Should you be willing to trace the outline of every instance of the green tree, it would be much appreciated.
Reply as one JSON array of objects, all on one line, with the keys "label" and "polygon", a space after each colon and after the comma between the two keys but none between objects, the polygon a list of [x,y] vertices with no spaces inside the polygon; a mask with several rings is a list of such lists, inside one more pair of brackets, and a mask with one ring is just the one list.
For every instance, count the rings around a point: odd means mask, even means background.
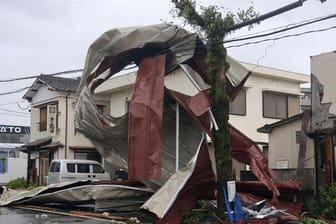
[{"label": "green tree", "polygon": [[225,209],[223,195],[223,186],[226,186],[226,182],[233,179],[232,170],[232,163],[230,142],[229,133],[229,110],[230,100],[226,92],[226,81],[225,76],[226,72],[229,68],[226,58],[227,53],[223,43],[224,39],[229,33],[224,30],[238,22],[242,22],[257,16],[252,6],[245,10],[240,10],[236,13],[228,12],[224,15],[221,8],[217,6],[201,6],[198,11],[196,8],[196,1],[186,0],[172,0],[175,6],[173,13],[184,20],[188,24],[199,31],[204,35],[207,49],[206,61],[210,77],[212,81],[212,87],[210,92],[210,96],[213,102],[212,110],[217,122],[219,129],[213,131],[213,141],[215,150],[215,154],[217,178],[217,215],[223,218]]}]

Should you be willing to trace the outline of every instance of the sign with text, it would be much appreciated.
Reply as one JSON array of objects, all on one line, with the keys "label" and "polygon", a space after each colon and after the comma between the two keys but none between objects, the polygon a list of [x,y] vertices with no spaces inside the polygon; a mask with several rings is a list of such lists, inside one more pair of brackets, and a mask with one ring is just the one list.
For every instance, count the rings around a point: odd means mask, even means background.
[{"label": "sign with text", "polygon": [[30,128],[26,126],[18,126],[4,125],[0,125],[0,134],[29,134],[30,132]]}]

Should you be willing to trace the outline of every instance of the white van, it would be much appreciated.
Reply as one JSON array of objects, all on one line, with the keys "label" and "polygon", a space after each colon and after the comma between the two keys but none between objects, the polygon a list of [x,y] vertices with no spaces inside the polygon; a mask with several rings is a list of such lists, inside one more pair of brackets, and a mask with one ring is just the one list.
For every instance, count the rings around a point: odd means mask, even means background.
[{"label": "white van", "polygon": [[110,174],[105,171],[100,163],[96,161],[86,160],[72,160],[64,159],[62,160],[54,160],[51,162],[48,177],[48,181],[47,179],[48,184],[65,182],[69,181],[86,180],[111,180]]}]

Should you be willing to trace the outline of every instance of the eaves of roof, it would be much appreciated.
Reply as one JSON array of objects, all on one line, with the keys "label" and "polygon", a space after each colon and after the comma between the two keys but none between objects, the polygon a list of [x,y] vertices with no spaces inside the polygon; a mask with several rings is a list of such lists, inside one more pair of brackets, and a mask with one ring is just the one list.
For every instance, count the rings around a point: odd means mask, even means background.
[{"label": "eaves of roof", "polygon": [[77,89],[79,85],[80,79],[68,78],[51,76],[43,75],[40,76],[36,78],[36,79],[30,87],[26,92],[23,97],[23,99],[28,99],[26,100],[31,101],[32,97],[34,96],[41,86],[45,85],[49,87],[47,88],[53,91],[66,92],[76,92]]},{"label": "eaves of roof", "polygon": [[263,126],[257,129],[258,132],[263,133],[271,133],[274,128],[287,124],[300,119],[303,117],[303,113],[298,113],[300,114],[297,114],[288,118],[284,119],[281,120],[270,124],[266,124]]}]

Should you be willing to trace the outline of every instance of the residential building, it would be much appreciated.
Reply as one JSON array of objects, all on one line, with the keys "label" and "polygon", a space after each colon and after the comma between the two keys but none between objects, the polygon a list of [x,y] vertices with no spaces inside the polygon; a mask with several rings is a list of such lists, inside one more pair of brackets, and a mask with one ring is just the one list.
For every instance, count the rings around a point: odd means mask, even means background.
[{"label": "residential building", "polygon": [[21,146],[29,141],[30,128],[26,126],[8,125],[0,125],[0,184],[3,185],[14,179],[22,177],[26,177],[27,171],[27,158],[26,154],[21,152],[20,149]]},{"label": "residential building", "polygon": [[278,180],[296,180],[300,181],[304,189],[311,189],[314,185],[314,171],[315,165],[314,156],[314,143],[313,139],[309,138],[306,139],[306,145],[304,153],[304,170],[302,176],[297,175],[298,169],[298,164],[300,153],[300,142],[303,137],[302,132],[302,127],[303,113],[301,113],[290,117],[270,124],[266,124],[262,127],[258,128],[258,131],[269,135],[269,149],[268,153],[269,167],[277,172],[278,176]]},{"label": "residential building", "polygon": [[301,94],[300,85],[306,83],[310,83],[310,77],[305,74],[298,73],[262,66],[258,66],[248,63],[240,63],[253,73],[247,80],[244,86],[244,89],[236,99],[232,102],[231,107],[230,123],[232,124],[254,141],[266,147],[269,139],[267,134],[257,132],[257,129],[265,124],[275,122],[292,116],[296,114],[300,113],[300,96]]},{"label": "residential building", "polygon": [[[246,63],[241,63],[246,69],[252,71],[252,75],[248,79],[240,93],[231,104],[230,123],[254,141],[263,146],[264,154],[268,155],[268,134],[257,132],[257,128],[265,124],[285,119],[293,115],[300,113],[300,84],[306,83],[310,81],[309,75],[302,74]],[[129,99],[132,97],[133,85],[135,81],[136,73],[134,72],[128,74],[115,77],[104,82],[97,90],[98,93],[110,94],[111,107],[110,111],[113,116],[120,116],[126,112]],[[178,70],[165,77],[165,87],[182,92],[188,95],[195,95],[198,91],[189,78],[184,74],[182,70]],[[235,161],[233,161],[236,174],[239,178],[240,171],[246,169],[245,165],[240,164]]]},{"label": "residential building", "polygon": [[[75,95],[80,79],[76,79],[42,75],[41,74],[33,83],[24,95],[23,98],[27,100],[31,103],[31,129],[30,142],[24,145],[24,151],[28,153],[28,171],[27,179],[32,182],[42,184],[46,182],[46,177],[48,173],[49,166],[52,159],[89,159],[103,162],[100,154],[95,149],[91,142],[80,133],[75,130],[74,125],[74,113]],[[110,107],[109,102],[109,98],[102,96],[97,96],[97,106],[103,113],[109,113]]]},{"label": "residential building", "polygon": [[[334,83],[336,80],[334,74],[336,70],[336,51],[325,53],[311,57],[311,87],[301,88],[301,108],[302,112],[309,110],[308,137],[305,146],[301,146],[305,149],[300,151],[300,141],[302,137],[303,127],[303,117],[304,113],[299,114],[277,122],[272,122],[265,125],[258,130],[263,133],[268,133],[269,137],[269,162],[270,168],[275,169],[280,176],[280,179],[292,179],[299,180],[303,183],[303,188],[318,190],[319,187],[333,183],[336,177],[335,158],[334,148],[335,142],[335,125],[336,103],[336,96],[334,92]],[[304,160],[304,171],[303,175],[298,175],[300,155]],[[312,76],[316,77],[314,82]]]}]

